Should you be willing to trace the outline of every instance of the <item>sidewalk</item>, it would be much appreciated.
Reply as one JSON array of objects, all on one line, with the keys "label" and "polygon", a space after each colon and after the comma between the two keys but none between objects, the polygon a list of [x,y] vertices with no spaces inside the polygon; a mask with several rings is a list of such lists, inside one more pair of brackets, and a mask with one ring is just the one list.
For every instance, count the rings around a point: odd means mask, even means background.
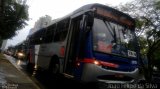
[{"label": "sidewalk", "polygon": [[5,58],[3,54],[0,53],[0,89],[40,89],[30,78],[21,71],[16,68]]}]

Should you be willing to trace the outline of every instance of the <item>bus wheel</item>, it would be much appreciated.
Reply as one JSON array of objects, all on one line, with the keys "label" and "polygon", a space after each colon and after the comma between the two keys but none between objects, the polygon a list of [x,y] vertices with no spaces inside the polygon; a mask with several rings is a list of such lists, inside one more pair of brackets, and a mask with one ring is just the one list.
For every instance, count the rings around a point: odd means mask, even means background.
[{"label": "bus wheel", "polygon": [[59,58],[56,56],[54,56],[53,58],[52,56],[49,67],[49,72],[54,74],[58,74],[59,72],[60,66],[59,62]]}]

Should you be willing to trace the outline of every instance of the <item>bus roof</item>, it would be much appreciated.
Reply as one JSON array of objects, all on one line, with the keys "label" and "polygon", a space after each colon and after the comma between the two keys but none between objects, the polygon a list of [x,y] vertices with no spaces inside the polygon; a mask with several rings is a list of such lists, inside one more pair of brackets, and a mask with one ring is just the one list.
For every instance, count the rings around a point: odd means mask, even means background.
[{"label": "bus roof", "polygon": [[94,8],[99,7],[104,8],[106,10],[114,12],[120,15],[124,16],[128,19],[134,22],[134,19],[132,18],[127,14],[119,11],[115,9],[108,6],[101,4],[96,3],[92,4],[88,4],[81,7],[69,14],[61,18],[57,19],[53,22],[52,23],[51,25],[64,19],[69,18],[75,15],[75,14],[79,14],[77,13],[88,11]]},{"label": "bus roof", "polygon": [[[134,19],[129,16],[129,15],[119,11],[115,9],[108,6],[96,3],[92,4],[88,4],[81,7],[69,14],[61,18],[60,18],[53,20],[53,22],[48,26],[44,28],[47,28],[54,24],[55,23],[56,23],[64,19],[70,18],[75,15],[79,13],[88,11],[94,8],[98,8],[96,7],[102,8],[106,10],[111,11],[117,14],[125,17],[129,20],[134,22]],[[34,33],[29,35],[29,36],[34,34],[35,32]],[[44,29],[43,27],[41,30]]]}]

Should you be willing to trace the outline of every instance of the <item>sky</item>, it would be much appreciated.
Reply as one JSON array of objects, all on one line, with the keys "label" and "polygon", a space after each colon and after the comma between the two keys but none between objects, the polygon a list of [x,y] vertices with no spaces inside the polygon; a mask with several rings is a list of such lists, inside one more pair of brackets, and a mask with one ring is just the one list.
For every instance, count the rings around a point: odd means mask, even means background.
[{"label": "sky", "polygon": [[16,36],[8,40],[7,45],[6,47],[11,46],[12,44],[12,46],[16,45],[16,44],[21,42],[26,39],[26,38],[28,34],[30,29],[33,28],[35,22],[41,17],[47,15],[51,16],[53,20],[54,19],[59,18],[64,16],[68,14],[82,6],[87,4],[96,3],[104,4],[105,5],[116,6],[120,4],[124,4],[133,0],[27,0],[27,3],[26,3],[29,7],[29,18],[30,18],[28,22],[27,20],[28,25],[24,28],[18,31]]}]

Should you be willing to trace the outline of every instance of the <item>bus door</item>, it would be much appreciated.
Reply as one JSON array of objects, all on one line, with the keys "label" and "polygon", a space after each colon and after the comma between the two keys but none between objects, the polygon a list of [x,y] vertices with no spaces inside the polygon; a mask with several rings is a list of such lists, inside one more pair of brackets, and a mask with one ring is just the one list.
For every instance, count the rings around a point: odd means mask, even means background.
[{"label": "bus door", "polygon": [[82,22],[82,18],[84,17],[80,16],[72,19],[71,18],[70,26],[70,30],[68,36],[67,46],[66,47],[65,58],[64,65],[65,63],[64,68],[64,72],[70,75],[73,75],[73,71],[75,66],[75,61],[78,53],[80,41],[79,42],[80,38],[81,35],[79,34],[81,33],[80,30],[81,29],[80,27],[82,26],[80,26]]}]

